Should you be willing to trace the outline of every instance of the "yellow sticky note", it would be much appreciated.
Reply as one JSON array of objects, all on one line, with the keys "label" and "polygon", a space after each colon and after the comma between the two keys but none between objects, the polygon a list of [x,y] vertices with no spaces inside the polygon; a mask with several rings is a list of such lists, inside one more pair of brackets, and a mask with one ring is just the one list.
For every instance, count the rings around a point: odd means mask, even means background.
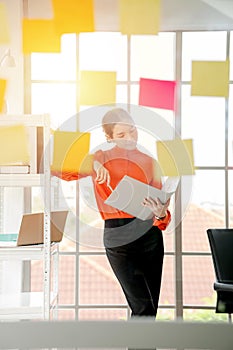
[{"label": "yellow sticky note", "polygon": [[191,91],[191,95],[196,96],[212,96],[229,97],[229,60],[224,61],[192,61],[192,72]]},{"label": "yellow sticky note", "polygon": [[80,105],[99,105],[104,104],[115,103],[116,99],[116,72],[112,72],[90,71],[81,71],[80,88]]},{"label": "yellow sticky note", "polygon": [[14,126],[0,127],[0,149],[5,151],[0,151],[0,164],[2,165],[29,164],[29,141],[27,131],[24,125],[12,125]]},{"label": "yellow sticky note", "polygon": [[6,7],[4,3],[0,3],[0,44],[6,44],[10,43],[10,31],[8,22],[7,18],[7,14]]},{"label": "yellow sticky note", "polygon": [[149,34],[158,34],[159,30],[160,8],[160,0],[120,0],[120,30],[122,34],[138,34],[136,35],[144,34],[148,35]]},{"label": "yellow sticky note", "polygon": [[54,22],[51,20],[39,20],[23,19],[23,54],[29,54],[33,52],[42,52],[40,53],[47,52],[47,53],[54,52],[60,52],[61,50],[60,36],[55,31]]},{"label": "yellow sticky note", "polygon": [[53,4],[54,20],[56,28],[57,33],[61,34],[66,33],[94,32],[94,19],[93,0],[53,0],[52,3]]},{"label": "yellow sticky note", "polygon": [[163,176],[174,176],[191,175],[195,173],[194,164],[193,147],[193,143],[192,139],[187,139],[183,140],[179,139],[173,139],[175,140],[163,141],[158,141],[156,144],[157,148],[158,160]]},{"label": "yellow sticky note", "polygon": [[72,171],[80,173],[80,171],[85,171],[89,165],[84,166],[86,158],[88,154],[90,145],[90,133],[73,132],[59,131],[54,131],[53,161],[51,166],[51,170],[58,171]]},{"label": "yellow sticky note", "polygon": [[0,113],[4,112],[3,111],[4,105],[4,98],[6,90],[7,81],[3,79],[0,79]]},{"label": "yellow sticky note", "polygon": [[83,159],[83,160],[80,166],[79,171],[80,174],[91,174],[93,170],[93,165],[94,155],[92,154],[87,154]]}]

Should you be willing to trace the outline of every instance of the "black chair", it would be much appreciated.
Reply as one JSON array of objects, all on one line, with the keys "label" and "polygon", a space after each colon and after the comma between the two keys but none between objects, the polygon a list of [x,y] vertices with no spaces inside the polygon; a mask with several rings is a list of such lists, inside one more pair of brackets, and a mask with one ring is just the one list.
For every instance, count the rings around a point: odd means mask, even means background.
[{"label": "black chair", "polygon": [[216,277],[216,281],[214,284],[214,289],[217,293],[217,298],[216,313],[229,313],[229,320],[231,320],[231,313],[233,313],[233,229],[208,229],[207,232],[211,250]]}]

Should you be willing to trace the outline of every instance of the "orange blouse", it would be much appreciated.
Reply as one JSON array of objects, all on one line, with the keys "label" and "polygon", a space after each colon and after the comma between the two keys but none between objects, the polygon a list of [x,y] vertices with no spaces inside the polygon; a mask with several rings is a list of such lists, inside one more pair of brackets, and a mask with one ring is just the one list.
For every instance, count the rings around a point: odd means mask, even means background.
[{"label": "orange blouse", "polygon": [[[154,159],[137,149],[131,150],[127,150],[116,146],[113,148],[106,151],[99,150],[94,155],[94,159],[102,164],[109,172],[111,181],[109,185],[114,189],[123,177],[127,175],[152,186],[159,188],[162,186],[160,177],[156,176],[155,172],[156,164]],[[92,174],[85,174],[88,175],[92,175],[93,179],[95,195],[99,211],[103,220],[119,218],[132,218],[132,215],[126,213],[110,206],[105,204],[104,202],[111,193],[111,191],[106,183],[102,184],[98,184],[95,180],[96,173],[95,175],[94,169]],[[171,215],[168,210],[165,218],[161,220],[154,219],[153,225],[164,231],[171,221]],[[60,174],[53,172],[51,173],[67,181],[76,180],[84,176],[74,173],[67,172]]]}]

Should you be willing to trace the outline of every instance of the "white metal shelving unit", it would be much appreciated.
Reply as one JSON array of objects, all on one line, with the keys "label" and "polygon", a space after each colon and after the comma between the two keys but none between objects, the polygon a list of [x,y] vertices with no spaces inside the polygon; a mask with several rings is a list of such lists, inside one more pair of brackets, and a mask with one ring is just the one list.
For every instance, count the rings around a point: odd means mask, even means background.
[{"label": "white metal shelving unit", "polygon": [[[57,300],[57,284],[56,277],[58,273],[57,265],[58,261],[58,244],[51,244],[50,231],[51,194],[50,167],[50,119],[48,115],[28,115],[14,116],[9,115],[0,117],[0,127],[20,124],[35,130],[39,127],[43,128],[43,174],[38,174],[35,172],[36,152],[36,147],[31,150],[32,164],[31,168],[34,173],[22,174],[0,174],[0,188],[9,187],[32,187],[40,186],[43,192],[44,206],[44,244],[41,246],[17,247],[13,248],[0,247],[0,260],[19,260],[23,261],[32,260],[43,260],[43,290],[41,293],[29,292],[22,292],[17,295],[0,295],[0,319],[10,318],[14,319],[26,319],[37,318],[50,319],[50,311],[55,308]],[[51,258],[54,258],[53,295],[51,291]],[[36,133],[33,135],[36,137]]]}]

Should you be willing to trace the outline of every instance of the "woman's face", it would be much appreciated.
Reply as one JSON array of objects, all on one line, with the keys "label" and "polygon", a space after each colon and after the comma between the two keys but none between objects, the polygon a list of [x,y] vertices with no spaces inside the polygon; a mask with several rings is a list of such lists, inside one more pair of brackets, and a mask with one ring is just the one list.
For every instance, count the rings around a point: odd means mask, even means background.
[{"label": "woman's face", "polygon": [[138,136],[137,130],[134,124],[118,123],[116,123],[113,129],[111,141],[112,140],[115,142],[118,147],[130,150],[135,149],[137,144]]}]

